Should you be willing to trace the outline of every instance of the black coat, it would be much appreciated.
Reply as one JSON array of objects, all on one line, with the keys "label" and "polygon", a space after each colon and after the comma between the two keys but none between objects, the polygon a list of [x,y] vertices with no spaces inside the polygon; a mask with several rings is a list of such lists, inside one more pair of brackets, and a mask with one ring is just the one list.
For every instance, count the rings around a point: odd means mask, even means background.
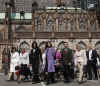
[{"label": "black coat", "polygon": [[38,63],[39,65],[40,60],[42,60],[41,50],[38,48],[36,48],[34,53],[33,48],[31,51],[29,55],[29,58],[30,64],[35,65],[33,64]]},{"label": "black coat", "polygon": [[[96,64],[97,63],[97,59],[98,57],[100,61],[100,58],[96,50],[92,50],[92,54],[91,61]],[[87,60],[89,63],[89,51],[86,52]]]},{"label": "black coat", "polygon": [[38,48],[36,48],[34,52],[33,49],[31,51],[29,57],[30,64],[32,64],[32,70],[38,72],[39,71],[40,61],[41,60],[42,60],[41,50]]}]

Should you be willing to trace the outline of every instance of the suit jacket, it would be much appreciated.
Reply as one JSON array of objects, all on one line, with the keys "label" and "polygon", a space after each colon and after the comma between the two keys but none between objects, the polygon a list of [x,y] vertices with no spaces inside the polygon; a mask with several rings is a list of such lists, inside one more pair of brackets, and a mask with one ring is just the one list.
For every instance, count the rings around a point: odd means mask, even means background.
[{"label": "suit jacket", "polygon": [[[100,59],[99,55],[98,55],[96,50],[92,50],[92,53],[91,60],[93,63],[97,63],[97,59],[98,57],[100,61]],[[87,60],[89,63],[89,51],[86,52]]]},{"label": "suit jacket", "polygon": [[73,54],[71,49],[69,48],[64,48],[62,51],[62,57],[64,61],[65,64],[72,63],[73,59]]},{"label": "suit jacket", "polygon": [[35,65],[39,65],[40,61],[41,59],[42,61],[42,56],[41,51],[38,47],[37,49],[36,47],[35,52],[33,52],[33,48],[31,51],[29,55],[29,60],[30,64]]}]

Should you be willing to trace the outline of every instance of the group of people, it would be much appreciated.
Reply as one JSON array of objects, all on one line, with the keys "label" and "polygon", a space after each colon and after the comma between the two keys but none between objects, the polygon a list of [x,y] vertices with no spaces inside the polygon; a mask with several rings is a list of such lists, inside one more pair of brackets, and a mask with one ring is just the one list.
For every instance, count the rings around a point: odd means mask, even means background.
[{"label": "group of people", "polygon": [[[95,79],[97,80],[98,78],[98,72],[99,64],[97,64],[98,62],[98,58],[100,62],[100,57],[95,49],[93,49],[91,45],[88,46],[88,50],[82,50],[81,46],[78,43],[76,46],[76,50],[73,50],[68,47],[68,42],[64,42],[64,47],[61,51],[59,48],[55,50],[54,46],[52,46],[52,43],[48,41],[49,42],[45,42],[45,47],[39,48],[37,43],[35,40],[32,44],[32,49],[28,53],[25,49],[25,48],[20,49],[20,51],[19,51],[15,49],[17,48],[13,47],[10,54],[10,70],[8,76],[9,74],[9,80],[13,79],[14,77],[14,73],[17,77],[17,80],[20,81],[23,79],[25,79],[23,80],[30,78],[28,77],[29,75],[31,79],[32,77],[32,83],[36,83],[42,81],[40,80],[46,81],[46,84],[54,83],[56,82],[56,78],[59,79],[61,74],[62,74],[64,78],[64,82],[71,82],[74,78],[75,80],[75,75],[78,70],[78,81],[80,84],[83,80],[84,73],[86,74],[86,78],[90,80]],[[32,68],[32,71],[29,69]],[[85,68],[85,73],[84,71]]]}]

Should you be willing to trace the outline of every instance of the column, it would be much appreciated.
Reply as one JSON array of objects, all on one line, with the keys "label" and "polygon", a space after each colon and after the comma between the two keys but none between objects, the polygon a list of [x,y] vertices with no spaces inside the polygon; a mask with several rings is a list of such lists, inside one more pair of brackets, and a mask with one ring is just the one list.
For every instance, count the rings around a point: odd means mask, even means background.
[{"label": "column", "polygon": [[98,20],[96,18],[95,24],[96,22],[95,26],[96,24],[96,30],[97,32],[100,31],[99,28]]},{"label": "column", "polygon": [[56,17],[56,32],[58,32],[58,19]]},{"label": "column", "polygon": [[32,15],[32,28],[33,34],[33,38],[35,38],[35,21],[34,12]]},{"label": "column", "polygon": [[80,24],[79,21],[79,16],[78,15],[74,16],[76,17],[76,31],[79,32],[80,31],[79,24]]},{"label": "column", "polygon": [[46,13],[44,12],[42,17],[43,21],[43,32],[46,32]]}]

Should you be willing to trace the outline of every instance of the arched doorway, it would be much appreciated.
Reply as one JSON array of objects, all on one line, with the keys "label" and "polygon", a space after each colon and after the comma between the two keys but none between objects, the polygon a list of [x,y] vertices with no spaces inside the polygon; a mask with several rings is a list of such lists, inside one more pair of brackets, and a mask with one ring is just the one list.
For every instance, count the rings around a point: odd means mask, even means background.
[{"label": "arched doorway", "polygon": [[43,41],[39,44],[39,48],[45,48],[45,43],[47,42]]},{"label": "arched doorway", "polygon": [[25,41],[24,41],[20,43],[19,48],[22,49],[20,48],[25,48],[25,50],[29,52],[30,50],[30,45]]}]

